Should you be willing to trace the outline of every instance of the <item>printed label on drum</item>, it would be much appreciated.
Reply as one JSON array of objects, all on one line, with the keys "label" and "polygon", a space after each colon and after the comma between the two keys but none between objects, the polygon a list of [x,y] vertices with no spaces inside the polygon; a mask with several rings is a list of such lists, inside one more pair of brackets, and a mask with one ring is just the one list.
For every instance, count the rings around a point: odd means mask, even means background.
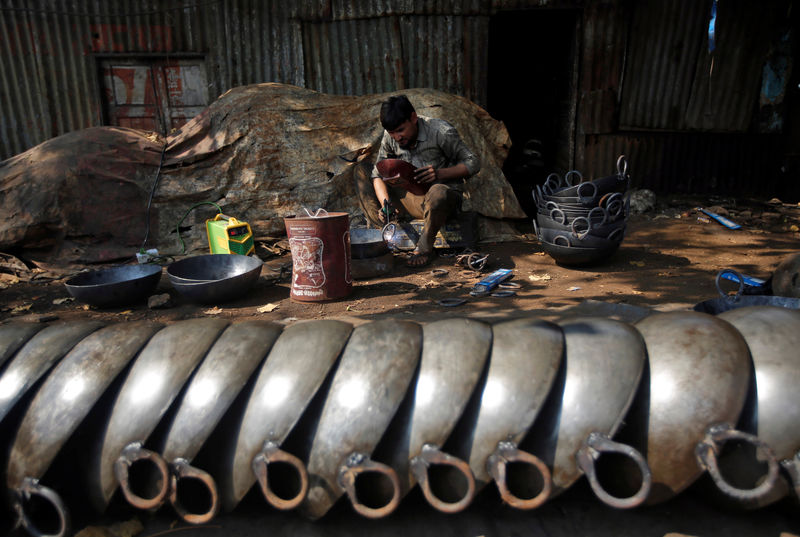
[{"label": "printed label on drum", "polygon": [[[291,238],[289,240],[293,262],[293,289],[316,289],[321,287],[325,284],[326,278],[322,262],[324,243],[320,238],[314,237],[306,238]],[[309,295],[309,293],[302,293],[295,291],[298,294]]]}]

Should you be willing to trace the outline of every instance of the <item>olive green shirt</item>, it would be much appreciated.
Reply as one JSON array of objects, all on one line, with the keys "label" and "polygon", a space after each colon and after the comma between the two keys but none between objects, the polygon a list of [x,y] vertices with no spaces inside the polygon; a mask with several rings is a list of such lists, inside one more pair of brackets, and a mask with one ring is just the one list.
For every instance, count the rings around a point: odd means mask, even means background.
[{"label": "olive green shirt", "polygon": [[[458,133],[455,127],[445,120],[418,116],[418,135],[414,148],[403,149],[385,130],[384,132],[376,162],[388,158],[397,158],[409,162],[417,168],[432,165],[434,169],[447,168],[463,163],[468,169],[470,176],[478,172],[480,168],[480,160],[465,144]],[[372,172],[372,177],[381,177],[375,166]]]}]

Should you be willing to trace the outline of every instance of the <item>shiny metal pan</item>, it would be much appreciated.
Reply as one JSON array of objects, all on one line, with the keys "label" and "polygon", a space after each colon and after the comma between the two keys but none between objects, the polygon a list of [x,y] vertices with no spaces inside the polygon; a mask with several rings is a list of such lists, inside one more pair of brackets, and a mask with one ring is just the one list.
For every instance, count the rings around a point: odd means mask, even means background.
[{"label": "shiny metal pan", "polygon": [[22,396],[60,360],[76,344],[85,337],[103,326],[103,323],[92,321],[77,321],[54,324],[43,329],[34,335],[22,346],[8,363],[0,376],[0,422],[4,419]]},{"label": "shiny metal pan", "polygon": [[11,450],[7,476],[7,485],[14,495],[16,512],[23,527],[33,535],[42,535],[34,516],[30,516],[25,507],[34,495],[50,502],[58,516],[60,527],[54,535],[63,536],[69,534],[69,515],[60,495],[39,482],[61,449],[112,383],[161,325],[147,322],[135,322],[114,325],[95,331],[80,341],[59,363],[45,381],[28,408],[19,428]]},{"label": "shiny metal pan", "polygon": [[[195,524],[207,523],[217,514],[219,507],[219,497],[215,480],[208,472],[190,465],[193,460],[254,372],[262,362],[283,330],[281,325],[264,321],[251,321],[233,324],[224,330],[211,348],[184,391],[180,400],[175,403],[178,409],[168,429],[160,452],[170,469],[170,476],[161,476],[161,487],[169,487],[168,498],[175,510],[184,521]],[[208,509],[204,512],[193,512],[179,500],[179,487],[186,479],[203,485],[209,495]],[[157,495],[166,495],[163,489]]]},{"label": "shiny metal pan", "polygon": [[[284,329],[258,372],[254,386],[240,420],[224,444],[219,457],[220,467],[216,473],[222,509],[231,511],[257,481],[267,501],[276,508],[286,510],[294,508],[304,499],[308,486],[308,479],[304,463],[295,456],[281,450],[281,446],[317,392],[339,357],[352,331],[352,326],[345,322],[330,320],[316,320],[296,323]],[[280,466],[290,470],[297,487],[293,489],[288,485],[275,488],[270,470]]]},{"label": "shiny metal pan", "polygon": [[[740,419],[741,427],[746,433],[729,433],[722,436],[722,442],[714,441],[699,448],[703,463],[721,492],[737,506],[752,509],[766,506],[786,496],[791,490],[800,491],[800,482],[797,478],[800,459],[796,456],[800,447],[800,392],[798,388],[800,381],[800,311],[776,306],[749,306],[729,310],[717,316],[733,325],[746,340],[753,363],[755,378],[755,404],[745,407],[749,413]],[[793,479],[786,479],[778,470],[776,461],[780,461]],[[724,441],[737,441],[737,448],[723,450]]]},{"label": "shiny metal pan", "polygon": [[93,507],[99,511],[104,511],[119,485],[128,502],[138,508],[147,509],[156,507],[164,501],[165,488],[161,487],[159,493],[151,497],[145,497],[130,488],[129,470],[134,463],[149,461],[155,464],[160,475],[166,475],[168,471],[162,459],[143,449],[145,443],[193,372],[228,323],[224,320],[203,318],[183,321],[170,325],[156,333],[140,353],[127,376],[112,406],[106,427],[91,458],[88,476],[87,495]]},{"label": "shiny metal pan", "polygon": [[15,322],[7,324],[0,325],[0,372],[2,371],[2,367],[17,351],[26,342],[36,333],[42,329],[44,325],[37,323],[30,323]]},{"label": "shiny metal pan", "polygon": [[[370,456],[389,426],[412,381],[420,358],[422,337],[421,327],[412,321],[382,320],[358,326],[354,330],[344,350],[322,410],[311,444],[308,462],[309,491],[299,510],[306,516],[314,520],[324,515],[342,494],[346,493],[356,511],[366,517],[377,518],[388,515],[397,507],[401,494],[399,480],[393,469],[387,465],[372,460]],[[356,482],[366,474],[381,483],[389,483],[388,493],[370,498],[368,506],[359,493],[369,495],[371,491],[359,491]]]},{"label": "shiny metal pan", "polygon": [[[549,495],[551,480],[549,468],[537,457],[518,449],[518,444],[526,435],[543,405],[560,369],[564,353],[564,337],[560,328],[553,323],[533,318],[502,322],[493,326],[493,343],[485,385],[481,387],[480,404],[477,416],[471,421],[461,422],[448,444],[452,446],[452,454],[468,461],[475,479],[475,487],[478,492],[493,479],[504,501],[515,508],[530,509],[541,505]],[[517,481],[516,471],[511,470],[512,463],[523,475],[524,487],[509,486]]]},{"label": "shiny metal pan", "polygon": [[[426,324],[423,329],[422,353],[419,374],[413,390],[413,407],[410,419],[402,423],[402,431],[396,431],[392,437],[391,453],[386,456],[391,467],[396,470],[403,496],[418,482],[427,501],[438,510],[450,513],[461,511],[471,503],[475,493],[474,477],[468,463],[445,452],[441,448],[461,417],[485,369],[492,343],[492,329],[487,323],[464,318],[452,318]],[[432,465],[442,470],[447,479],[435,479],[439,473],[428,472]]]},{"label": "shiny metal pan", "polygon": [[617,438],[631,445],[645,455],[652,474],[652,489],[645,503],[656,504],[672,498],[697,480],[703,471],[696,458],[695,448],[714,427],[735,425],[742,411],[747,396],[751,369],[749,351],[743,336],[729,323],[711,315],[688,311],[652,314],[634,325],[645,340],[649,364],[649,378],[643,381],[642,389],[626,419],[625,435],[619,434]]},{"label": "shiny metal pan", "polygon": [[[601,501],[616,508],[630,508],[641,504],[648,496],[650,487],[649,470],[643,456],[632,447],[612,441],[637,392],[646,361],[646,349],[641,335],[631,325],[610,319],[585,317],[565,320],[559,323],[564,333],[566,348],[564,388],[553,390],[546,405],[524,443],[524,448],[544,461],[551,470],[552,482],[551,499],[565,491],[583,475],[587,475],[591,487]],[[595,462],[603,453],[616,453],[628,458],[639,467],[643,477],[640,488],[628,498],[618,498],[605,490],[595,471]]]}]

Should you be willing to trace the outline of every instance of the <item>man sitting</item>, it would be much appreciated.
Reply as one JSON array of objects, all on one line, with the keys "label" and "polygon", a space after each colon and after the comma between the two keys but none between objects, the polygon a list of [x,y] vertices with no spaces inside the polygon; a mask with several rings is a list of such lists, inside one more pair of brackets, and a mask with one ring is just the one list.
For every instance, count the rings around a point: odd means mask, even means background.
[{"label": "man sitting", "polygon": [[[460,209],[464,180],[480,170],[480,160],[464,143],[455,128],[447,121],[417,115],[413,106],[405,95],[390,97],[381,105],[380,120],[385,130],[381,143],[377,161],[387,158],[401,159],[415,166],[415,178],[419,183],[432,185],[425,195],[413,194],[402,188],[389,187],[381,178],[376,166],[372,171],[372,183],[380,208],[384,207],[387,200],[394,207],[400,206],[414,218],[424,219],[424,228],[416,247],[407,264],[412,267],[423,267],[432,261],[435,236],[448,218]],[[384,224],[388,217],[381,208],[377,215]]]}]

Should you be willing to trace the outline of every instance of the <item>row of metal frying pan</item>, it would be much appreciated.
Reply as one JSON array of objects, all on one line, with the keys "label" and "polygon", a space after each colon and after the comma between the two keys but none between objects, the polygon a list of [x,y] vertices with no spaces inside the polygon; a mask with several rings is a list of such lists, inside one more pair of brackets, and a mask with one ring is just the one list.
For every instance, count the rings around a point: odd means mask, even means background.
[{"label": "row of metal frying pan", "polygon": [[[270,504],[280,509],[297,509],[312,520],[323,516],[344,495],[358,513],[374,519],[388,515],[417,483],[433,508],[450,513],[466,509],[475,494],[493,481],[504,503],[527,510],[559,496],[584,474],[600,500],[619,509],[662,502],[686,489],[707,469],[724,495],[743,506],[765,506],[797,487],[800,407],[800,311],[766,306],[737,308],[717,316],[690,311],[653,314],[634,324],[596,317],[575,318],[554,323],[532,317],[491,324],[472,319],[451,318],[423,325],[409,320],[381,320],[356,326],[336,320],[303,321],[286,327],[265,321],[230,322],[220,319],[192,319],[165,326],[147,321],[105,325],[92,321],[39,325],[12,323],[0,326],[0,427],[4,429],[6,482],[21,523],[34,534],[43,534],[36,504],[49,503],[59,519],[49,534],[66,535],[73,492],[102,513],[119,488],[131,505],[149,510],[170,502],[183,519],[197,524],[211,520],[219,510],[232,511],[256,482]],[[206,490],[202,510],[188,504],[180,491],[190,481]],[[744,458],[742,449],[720,455],[728,442],[750,446],[756,456]],[[594,464],[606,454],[605,472],[599,474]],[[80,460],[61,453],[70,445]]]}]

